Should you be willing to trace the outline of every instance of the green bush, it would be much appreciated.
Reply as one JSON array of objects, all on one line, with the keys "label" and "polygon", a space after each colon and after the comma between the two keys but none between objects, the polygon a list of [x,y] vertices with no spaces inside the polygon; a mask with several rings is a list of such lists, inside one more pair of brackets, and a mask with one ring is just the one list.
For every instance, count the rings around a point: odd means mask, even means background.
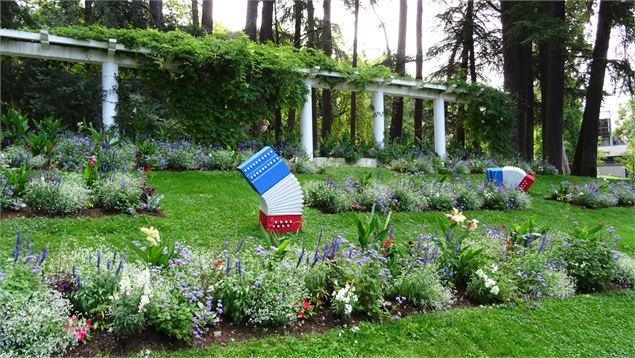
[{"label": "green bush", "polygon": [[97,184],[95,189],[98,206],[107,210],[111,210],[121,212],[125,212],[140,208],[141,204],[142,185],[140,179],[134,175],[117,172],[102,178]]},{"label": "green bush", "polygon": [[436,310],[449,308],[454,301],[454,295],[450,289],[441,284],[438,269],[435,265],[427,265],[425,266],[417,265],[409,274],[398,277],[395,281],[391,290],[391,295],[404,297],[409,301],[416,305],[425,309]]},{"label": "green bush", "polygon": [[227,150],[212,150],[207,153],[204,164],[206,168],[210,170],[214,170],[229,171],[235,169],[236,163],[235,152]]},{"label": "green bush", "polygon": [[102,143],[100,148],[95,155],[102,171],[130,171],[135,168],[136,152],[137,148],[134,144],[125,142],[113,145]]},{"label": "green bush", "polygon": [[91,203],[90,190],[86,187],[82,176],[75,173],[52,175],[43,175],[32,179],[27,188],[25,197],[27,205],[33,209],[53,214],[70,214],[75,213],[82,209],[89,207]]},{"label": "green bush", "polygon": [[78,135],[68,135],[59,140],[55,148],[54,147],[52,162],[56,164],[60,169],[81,172],[88,161],[88,157],[93,153],[93,145],[89,137]]},{"label": "green bush", "polygon": [[0,290],[0,334],[0,352],[9,356],[45,357],[62,354],[78,342],[71,330],[63,328],[71,323],[71,303],[63,297],[61,293],[50,290],[37,290],[28,295],[23,295],[8,291],[4,292]]},{"label": "green bush", "polygon": [[346,195],[344,190],[340,188],[325,182],[310,182],[304,185],[304,195],[307,205],[321,210],[328,213],[336,213],[350,210],[353,203],[352,199],[347,195]]}]

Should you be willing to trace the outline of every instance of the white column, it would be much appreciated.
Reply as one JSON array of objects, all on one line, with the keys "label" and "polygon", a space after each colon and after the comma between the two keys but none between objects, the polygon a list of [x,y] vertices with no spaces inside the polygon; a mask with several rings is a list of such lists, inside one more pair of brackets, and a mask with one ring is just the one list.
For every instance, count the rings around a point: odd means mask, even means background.
[{"label": "white column", "polygon": [[118,64],[111,62],[102,63],[102,90],[103,94],[102,105],[102,122],[105,129],[111,128],[114,124],[114,119],[116,115],[116,108],[118,100],[117,85]]},{"label": "white column", "polygon": [[384,95],[382,91],[373,92],[372,103],[374,114],[373,128],[375,143],[379,148],[383,148],[384,146]]},{"label": "white column", "polygon": [[446,144],[445,121],[445,117],[444,98],[438,98],[434,100],[434,137],[435,151],[441,158],[445,158],[446,154]]},{"label": "white column", "polygon": [[305,101],[301,111],[300,118],[301,143],[308,158],[311,160],[313,159],[313,140],[312,113],[312,87],[310,81],[305,81],[308,91]]}]

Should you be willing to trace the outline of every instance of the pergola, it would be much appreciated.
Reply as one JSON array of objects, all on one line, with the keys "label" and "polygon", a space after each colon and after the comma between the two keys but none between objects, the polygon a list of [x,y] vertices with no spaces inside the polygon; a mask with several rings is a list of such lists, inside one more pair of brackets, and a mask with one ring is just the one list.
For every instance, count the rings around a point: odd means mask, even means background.
[{"label": "pergola", "polygon": [[[102,90],[104,94],[102,101],[102,121],[105,128],[113,125],[118,100],[117,87],[117,78],[119,67],[130,68],[138,68],[143,56],[151,54],[152,50],[144,48],[138,49],[129,49],[118,43],[116,39],[111,39],[107,42],[90,40],[83,40],[51,35],[45,29],[37,33],[5,29],[0,29],[0,55],[35,58],[40,59],[100,64],[102,69]],[[372,93],[372,105],[374,109],[373,132],[376,145],[384,147],[384,95],[418,98],[433,101],[435,153],[444,158],[446,154],[445,113],[445,102],[457,102],[457,89],[446,86],[415,81],[376,78],[363,89]],[[312,108],[311,93],[314,88],[330,88],[327,84],[318,81],[318,77],[331,77],[346,78],[342,73],[322,71],[317,68],[312,69],[296,69],[303,76],[308,92],[300,117],[301,143],[308,157],[313,158]],[[336,90],[361,91],[353,83],[344,81],[331,88]]]}]

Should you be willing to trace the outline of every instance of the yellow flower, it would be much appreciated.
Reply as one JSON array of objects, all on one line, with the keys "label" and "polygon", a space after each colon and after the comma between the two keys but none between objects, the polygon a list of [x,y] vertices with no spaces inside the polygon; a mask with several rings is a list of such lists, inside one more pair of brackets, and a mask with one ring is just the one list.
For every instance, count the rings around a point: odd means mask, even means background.
[{"label": "yellow flower", "polygon": [[450,214],[446,214],[447,217],[451,223],[456,224],[462,224],[466,219],[466,218],[458,209],[454,208],[453,208]]},{"label": "yellow flower", "polygon": [[144,227],[140,229],[140,230],[147,235],[146,240],[149,242],[150,246],[157,246],[159,241],[160,241],[159,231],[153,227],[147,228]]},{"label": "yellow flower", "polygon": [[477,219],[473,219],[468,222],[468,230],[471,231],[472,231],[478,228],[479,221]]}]

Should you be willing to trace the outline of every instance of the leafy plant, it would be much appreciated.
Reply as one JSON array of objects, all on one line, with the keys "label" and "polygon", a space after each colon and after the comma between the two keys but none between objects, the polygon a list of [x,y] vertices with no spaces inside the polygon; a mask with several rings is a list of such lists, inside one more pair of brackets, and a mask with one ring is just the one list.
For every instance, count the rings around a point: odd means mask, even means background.
[{"label": "leafy plant", "polygon": [[3,140],[7,140],[11,143],[19,143],[23,140],[23,136],[25,135],[29,128],[28,122],[28,118],[21,113],[15,108],[9,108],[6,114],[0,117],[0,127],[2,130],[0,133]]},{"label": "leafy plant", "polygon": [[389,212],[383,224],[381,222],[378,215],[375,214],[375,208],[373,207],[369,216],[362,218],[356,214],[354,215],[358,236],[358,243],[362,249],[366,249],[370,247],[377,247],[388,239],[391,213]]}]

